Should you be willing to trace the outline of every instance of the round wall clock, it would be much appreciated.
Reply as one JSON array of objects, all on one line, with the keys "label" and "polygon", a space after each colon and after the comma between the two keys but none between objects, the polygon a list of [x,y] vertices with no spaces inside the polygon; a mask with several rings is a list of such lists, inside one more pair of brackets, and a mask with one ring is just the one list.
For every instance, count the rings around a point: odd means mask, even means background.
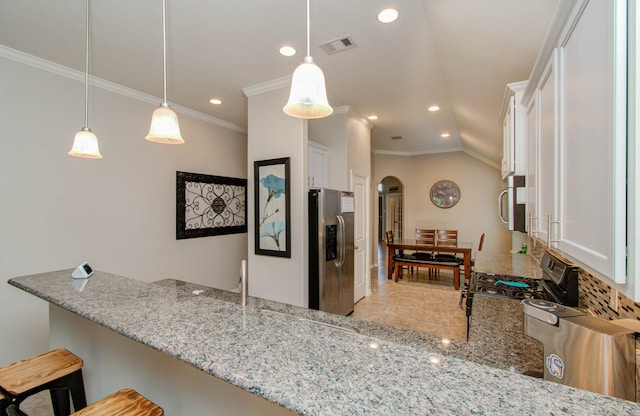
[{"label": "round wall clock", "polygon": [[448,180],[440,180],[431,187],[430,194],[430,199],[433,204],[440,208],[449,208],[455,205],[460,200],[460,189],[455,182]]}]

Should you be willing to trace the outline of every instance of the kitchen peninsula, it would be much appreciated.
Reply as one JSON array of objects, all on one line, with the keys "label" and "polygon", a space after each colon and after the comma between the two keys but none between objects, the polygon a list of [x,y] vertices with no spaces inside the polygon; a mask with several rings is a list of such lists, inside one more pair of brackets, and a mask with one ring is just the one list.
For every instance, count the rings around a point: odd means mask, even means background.
[{"label": "kitchen peninsula", "polygon": [[[50,332],[51,348],[62,344],[83,358],[88,400],[93,401],[115,386],[139,388],[142,393],[164,408],[166,414],[250,414],[245,402],[253,402],[254,414],[287,414],[291,412],[308,415],[415,414],[631,414],[640,413],[640,404],[602,396],[460,359],[455,355],[465,353],[461,346],[440,346],[436,337],[424,336],[424,347],[403,342],[401,334],[411,331],[397,331],[353,319],[252,298],[246,308],[239,306],[237,294],[174,280],[147,283],[99,271],[87,280],[75,280],[70,277],[71,269],[10,279],[9,283],[50,303]],[[205,398],[213,395],[217,398],[208,402]]]}]

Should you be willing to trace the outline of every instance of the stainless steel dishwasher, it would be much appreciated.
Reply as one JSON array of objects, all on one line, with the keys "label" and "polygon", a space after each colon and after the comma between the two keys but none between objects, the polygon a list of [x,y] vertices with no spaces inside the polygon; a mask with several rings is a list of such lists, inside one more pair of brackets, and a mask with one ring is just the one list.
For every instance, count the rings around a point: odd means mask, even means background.
[{"label": "stainless steel dishwasher", "polygon": [[524,316],[524,332],[544,344],[544,379],[598,393],[635,401],[635,341],[634,332],[605,320],[588,315],[576,309],[539,299],[526,299],[522,301]]}]

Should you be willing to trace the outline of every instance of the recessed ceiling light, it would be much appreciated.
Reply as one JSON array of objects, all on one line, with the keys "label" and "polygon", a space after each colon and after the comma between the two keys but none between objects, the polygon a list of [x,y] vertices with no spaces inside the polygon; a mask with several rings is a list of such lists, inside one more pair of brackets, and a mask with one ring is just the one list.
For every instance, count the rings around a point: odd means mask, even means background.
[{"label": "recessed ceiling light", "polygon": [[377,18],[379,22],[384,23],[389,23],[393,22],[398,19],[399,16],[399,12],[395,9],[385,9],[378,13]]},{"label": "recessed ceiling light", "polygon": [[379,117],[375,115],[372,115],[368,116],[368,119],[371,120],[377,120],[378,118]]},{"label": "recessed ceiling light", "polygon": [[222,104],[222,100],[215,98],[213,98],[209,100],[210,103],[216,105],[220,105]]},{"label": "recessed ceiling light", "polygon": [[450,133],[446,132],[445,132],[440,135],[442,138],[446,138],[450,137]]},{"label": "recessed ceiling light", "polygon": [[293,56],[296,54],[296,50],[293,47],[289,46],[284,46],[279,49],[279,53],[284,56]]},{"label": "recessed ceiling light", "polygon": [[433,112],[441,110],[439,109],[441,108],[437,105],[433,105],[429,107],[428,106],[428,111]]}]

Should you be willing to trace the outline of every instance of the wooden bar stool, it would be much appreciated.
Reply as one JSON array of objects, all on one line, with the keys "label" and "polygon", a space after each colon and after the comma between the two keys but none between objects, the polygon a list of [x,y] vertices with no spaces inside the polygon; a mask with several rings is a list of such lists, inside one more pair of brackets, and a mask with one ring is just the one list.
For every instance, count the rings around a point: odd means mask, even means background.
[{"label": "wooden bar stool", "polygon": [[0,414],[4,416],[9,406],[17,412],[22,401],[33,394],[46,390],[50,391],[55,416],[68,416],[70,412],[69,392],[73,401],[74,409],[78,410],[87,406],[81,369],[84,363],[81,359],[65,349],[56,349],[0,368]]},{"label": "wooden bar stool", "polygon": [[163,409],[147,399],[134,390],[126,388],[118,391],[73,414],[72,416],[162,416],[164,413]]}]

